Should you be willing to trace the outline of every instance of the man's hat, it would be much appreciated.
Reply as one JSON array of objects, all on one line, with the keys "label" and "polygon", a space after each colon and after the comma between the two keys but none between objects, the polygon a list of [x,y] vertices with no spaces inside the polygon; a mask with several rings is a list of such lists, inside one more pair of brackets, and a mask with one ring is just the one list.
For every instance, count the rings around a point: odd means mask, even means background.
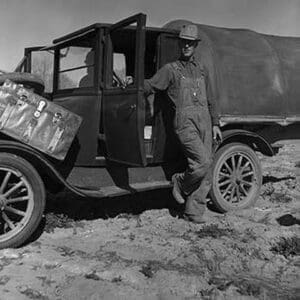
[{"label": "man's hat", "polygon": [[189,24],[187,25],[183,25],[179,34],[179,38],[189,40],[199,41],[201,39],[198,36],[198,29],[196,25],[194,24]]},{"label": "man's hat", "polygon": [[92,48],[87,54],[85,59],[85,63],[88,64],[93,64],[94,60],[94,51]]}]

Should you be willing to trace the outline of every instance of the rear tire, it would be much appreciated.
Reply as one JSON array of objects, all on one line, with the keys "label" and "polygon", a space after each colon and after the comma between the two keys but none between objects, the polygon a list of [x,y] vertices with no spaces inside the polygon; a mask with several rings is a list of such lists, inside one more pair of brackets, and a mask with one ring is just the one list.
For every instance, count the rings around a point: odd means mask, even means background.
[{"label": "rear tire", "polygon": [[225,212],[247,208],[253,205],[257,200],[259,196],[262,183],[262,172],[260,163],[258,158],[254,151],[247,145],[239,143],[230,143],[220,148],[215,155],[213,166],[211,197],[213,203],[220,212]]},{"label": "rear tire", "polygon": [[18,247],[28,240],[31,235],[35,232],[42,218],[45,206],[45,200],[46,196],[44,184],[34,167],[24,159],[16,155],[8,153],[0,153],[0,248]]}]

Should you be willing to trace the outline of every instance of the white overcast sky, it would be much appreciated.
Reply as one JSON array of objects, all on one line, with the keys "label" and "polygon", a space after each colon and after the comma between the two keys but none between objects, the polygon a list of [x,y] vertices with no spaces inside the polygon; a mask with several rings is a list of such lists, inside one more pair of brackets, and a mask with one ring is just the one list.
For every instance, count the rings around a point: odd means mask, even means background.
[{"label": "white overcast sky", "polygon": [[22,57],[24,47],[37,46],[51,43],[53,39],[96,22],[113,23],[136,13],[141,12],[147,14],[147,25],[154,26],[162,26],[171,20],[178,19],[188,19],[196,23],[235,28],[248,28],[263,33],[279,35],[296,36],[300,37],[300,0],[0,0],[0,69],[12,71]]}]

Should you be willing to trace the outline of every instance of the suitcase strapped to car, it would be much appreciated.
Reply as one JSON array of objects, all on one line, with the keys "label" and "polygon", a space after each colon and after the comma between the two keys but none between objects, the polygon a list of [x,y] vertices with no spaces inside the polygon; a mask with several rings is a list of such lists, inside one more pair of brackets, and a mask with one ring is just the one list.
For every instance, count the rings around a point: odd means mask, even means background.
[{"label": "suitcase strapped to car", "polygon": [[0,131],[53,157],[60,160],[64,159],[80,126],[82,119],[81,117],[56,104],[55,104],[23,87],[7,79],[4,84],[0,87]]}]

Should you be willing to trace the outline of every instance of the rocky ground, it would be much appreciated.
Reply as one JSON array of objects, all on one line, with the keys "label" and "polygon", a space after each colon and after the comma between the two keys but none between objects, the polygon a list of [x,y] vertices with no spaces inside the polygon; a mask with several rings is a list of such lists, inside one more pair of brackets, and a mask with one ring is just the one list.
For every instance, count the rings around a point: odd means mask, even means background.
[{"label": "rocky ground", "polygon": [[158,191],[134,197],[118,198],[109,203],[78,199],[70,197],[53,199],[47,211],[41,233],[30,244],[18,249],[0,250],[0,300],[40,299],[167,299],[300,299],[300,204],[300,144],[293,143],[283,147],[276,156],[271,158],[261,157],[264,174],[264,183],[259,200],[253,208],[223,215],[212,210],[208,211],[209,222],[204,225],[196,225],[179,218],[172,203],[169,191]]}]

